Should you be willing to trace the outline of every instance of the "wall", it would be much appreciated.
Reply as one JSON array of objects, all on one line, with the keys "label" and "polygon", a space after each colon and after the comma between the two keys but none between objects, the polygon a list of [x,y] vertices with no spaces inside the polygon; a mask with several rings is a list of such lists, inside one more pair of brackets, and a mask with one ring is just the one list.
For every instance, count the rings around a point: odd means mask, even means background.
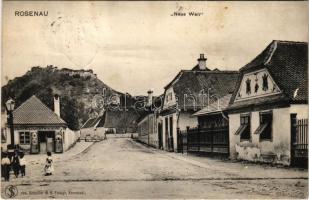
[{"label": "wall", "polygon": [[292,104],[290,108],[290,113],[297,113],[297,118],[300,119],[304,118],[308,118],[309,109],[308,105],[296,104]]},{"label": "wall", "polygon": [[240,125],[240,114],[230,114],[229,117],[230,150],[230,159],[240,159],[254,161],[269,162],[278,163],[286,165],[290,165],[290,159],[291,151],[290,146],[291,142],[290,125],[290,113],[296,113],[298,118],[307,118],[308,114],[308,109],[306,105],[292,105],[291,107],[285,108],[273,109],[272,140],[268,141],[260,140],[258,134],[254,134],[255,130],[258,128],[260,123],[259,118],[259,112],[251,112],[251,141],[240,141],[240,135],[234,135]]},{"label": "wall", "polygon": [[[31,130],[21,129],[15,130],[14,128],[14,144],[18,144],[23,151],[29,153],[30,151],[30,144],[26,144],[22,145],[20,143],[20,136],[19,132],[30,132],[30,134],[33,132],[37,132],[37,130]],[[11,139],[10,130],[9,128],[6,128],[7,136],[7,138],[5,146],[6,146],[6,145],[11,143]],[[31,137],[30,135],[30,139],[31,141]]]},{"label": "wall", "polygon": [[86,136],[89,135],[92,137],[96,136],[101,139],[104,139],[105,137],[105,133],[107,129],[108,128],[101,127],[97,127],[95,130],[94,127],[89,127],[91,128],[84,128],[80,130],[80,137],[81,139],[85,139]]},{"label": "wall", "polygon": [[138,125],[138,137],[139,141],[144,142],[142,143],[148,144],[148,130],[149,132],[148,127],[149,127],[148,116],[146,116]]},{"label": "wall", "polygon": [[[4,128],[6,136],[6,141],[3,143],[1,143],[1,149],[4,151],[8,150],[7,149],[7,144],[8,146],[11,142],[11,138],[10,129],[7,127]],[[14,134],[14,143],[17,144],[19,143],[19,138],[18,133],[15,129]],[[28,148],[30,148],[30,144],[29,147],[25,147]]]},{"label": "wall", "polygon": [[155,115],[156,114],[150,114],[144,118],[138,125],[138,139],[142,142],[151,146],[158,148],[158,136],[157,123],[157,119]]},{"label": "wall", "polygon": [[157,119],[155,115],[150,115],[149,118],[149,129],[150,127],[149,136],[149,145],[153,146],[154,147],[158,148],[158,136],[157,123]]},{"label": "wall", "polygon": [[76,132],[75,132],[71,130],[68,128],[66,128],[64,135],[64,141],[63,145],[64,151],[65,151],[72,147],[76,144],[77,141],[80,136],[80,135],[77,130]]},{"label": "wall", "polygon": [[179,117],[178,126],[180,129],[181,130],[186,130],[186,127],[189,126],[190,128],[197,127],[198,125],[198,120],[196,116],[192,116],[192,114],[191,113],[181,112]]},{"label": "wall", "polygon": [[165,117],[164,116],[160,116],[160,120],[162,123],[162,137],[163,149],[166,150],[167,150],[167,142],[166,144],[167,138],[167,134],[165,130],[165,127],[168,126],[165,121]]},{"label": "wall", "polygon": [[[75,132],[67,128],[65,131],[63,141],[63,145],[64,151],[65,151],[74,145],[80,136],[79,132]],[[19,144],[19,132],[24,131],[32,132],[36,132],[38,130],[24,130],[20,129],[18,130],[14,130],[14,140],[15,144]],[[7,144],[10,144],[11,140],[9,129],[7,127],[7,138],[6,143],[2,143],[1,146],[3,150],[6,150],[7,148]],[[20,145],[21,149],[26,152],[30,152],[30,144],[28,145]],[[56,131],[58,131],[57,129]]]}]

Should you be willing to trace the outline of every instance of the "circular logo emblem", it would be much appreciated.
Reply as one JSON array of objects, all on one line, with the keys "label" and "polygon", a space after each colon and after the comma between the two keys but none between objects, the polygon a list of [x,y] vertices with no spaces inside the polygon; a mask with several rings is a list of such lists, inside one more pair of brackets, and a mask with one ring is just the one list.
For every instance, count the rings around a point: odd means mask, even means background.
[{"label": "circular logo emblem", "polygon": [[18,191],[17,187],[12,185],[8,185],[5,189],[5,196],[9,198],[14,198],[16,195],[17,197]]}]

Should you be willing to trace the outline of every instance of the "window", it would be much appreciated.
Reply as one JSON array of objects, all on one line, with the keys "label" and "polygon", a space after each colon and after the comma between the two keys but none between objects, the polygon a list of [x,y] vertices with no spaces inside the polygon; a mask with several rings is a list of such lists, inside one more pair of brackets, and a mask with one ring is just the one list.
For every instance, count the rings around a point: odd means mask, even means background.
[{"label": "window", "polygon": [[240,135],[240,139],[243,140],[249,140],[251,138],[250,129],[250,123],[251,123],[250,119],[250,115],[244,115],[240,116],[240,126],[236,132],[235,131],[235,135]]},{"label": "window", "polygon": [[262,78],[263,80],[263,91],[267,91],[268,89],[268,75],[266,74],[264,74]]},{"label": "window", "polygon": [[260,140],[271,140],[272,138],[272,112],[264,112],[260,113],[260,126],[256,129],[257,130],[253,133],[261,135],[260,136]]},{"label": "window", "polygon": [[21,145],[30,144],[30,132],[19,132],[20,139],[20,143]]},{"label": "window", "polygon": [[246,94],[249,95],[251,94],[251,80],[248,78],[246,81]]}]

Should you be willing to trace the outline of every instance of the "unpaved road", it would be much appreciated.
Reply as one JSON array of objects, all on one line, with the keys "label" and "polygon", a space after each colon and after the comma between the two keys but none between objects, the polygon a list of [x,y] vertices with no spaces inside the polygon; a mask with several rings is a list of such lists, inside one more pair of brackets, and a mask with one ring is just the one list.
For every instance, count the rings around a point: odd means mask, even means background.
[{"label": "unpaved road", "polygon": [[129,198],[133,199],[150,198],[154,199],[161,198],[265,198],[306,198],[308,182],[306,170],[270,167],[251,164],[245,164],[202,157],[197,157],[165,152],[146,147],[128,138],[111,138],[101,142],[95,143],[81,152],[54,155],[55,165],[55,172],[53,176],[47,177],[41,176],[44,163],[44,156],[28,156],[27,176],[23,178],[13,179],[9,182],[2,182],[2,198],[6,198],[4,188],[9,185],[17,186],[18,194],[15,198],[69,198],[73,199],[94,198]]}]

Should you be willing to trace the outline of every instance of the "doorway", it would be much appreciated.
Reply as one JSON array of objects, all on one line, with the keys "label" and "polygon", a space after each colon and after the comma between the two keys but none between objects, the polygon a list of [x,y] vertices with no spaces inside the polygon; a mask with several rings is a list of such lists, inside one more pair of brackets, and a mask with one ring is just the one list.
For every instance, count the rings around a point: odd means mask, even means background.
[{"label": "doorway", "polygon": [[174,151],[174,145],[173,138],[174,140],[173,135],[174,135],[173,132],[173,116],[170,116],[169,119],[169,130],[170,128],[169,132],[170,136],[169,134],[169,149],[170,151]]},{"label": "doorway", "polygon": [[54,152],[55,142],[55,131],[39,131],[38,134],[39,137],[38,137],[40,153],[53,152]]},{"label": "doorway", "polygon": [[158,123],[158,137],[159,145],[159,149],[162,149],[163,148],[163,144],[162,137],[163,139],[162,132],[162,123]]}]

